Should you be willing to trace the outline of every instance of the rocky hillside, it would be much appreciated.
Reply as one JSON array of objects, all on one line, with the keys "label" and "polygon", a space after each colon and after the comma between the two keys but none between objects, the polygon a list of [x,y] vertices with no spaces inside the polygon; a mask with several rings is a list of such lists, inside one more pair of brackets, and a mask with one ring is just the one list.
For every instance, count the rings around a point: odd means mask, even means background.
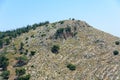
[{"label": "rocky hillside", "polygon": [[[10,71],[9,80],[12,80],[17,77],[17,78],[22,75],[16,75],[16,69],[24,68],[26,72],[23,76],[27,76],[25,75],[30,74],[30,80],[120,80],[120,53],[119,55],[120,47],[120,38],[114,36],[94,28],[85,22],[84,21],[76,20],[63,20],[65,21],[61,21],[44,25],[36,28],[35,30],[30,30],[29,32],[22,34],[18,37],[13,39],[9,46],[5,46],[2,50],[1,48],[1,53],[6,52],[6,56],[9,60],[9,64],[7,68]],[[26,59],[20,61],[18,57],[23,57],[23,55]]]}]

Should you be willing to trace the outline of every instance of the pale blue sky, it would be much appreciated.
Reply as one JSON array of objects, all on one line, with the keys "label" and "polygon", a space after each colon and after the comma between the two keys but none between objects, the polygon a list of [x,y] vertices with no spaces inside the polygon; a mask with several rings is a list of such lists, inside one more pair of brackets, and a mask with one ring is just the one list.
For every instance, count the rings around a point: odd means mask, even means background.
[{"label": "pale blue sky", "polygon": [[86,21],[88,23],[96,28],[120,37],[120,33],[119,29],[120,25],[120,0],[0,0],[0,31],[15,29],[19,27],[21,27],[26,26],[26,25],[40,22],[47,21],[53,22],[66,19],[73,18]]}]

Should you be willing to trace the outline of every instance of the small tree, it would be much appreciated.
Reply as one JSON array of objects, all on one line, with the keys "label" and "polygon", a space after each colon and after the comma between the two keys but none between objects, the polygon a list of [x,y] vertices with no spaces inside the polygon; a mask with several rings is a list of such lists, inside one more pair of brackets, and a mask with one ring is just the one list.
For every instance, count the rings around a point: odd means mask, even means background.
[{"label": "small tree", "polygon": [[76,70],[76,66],[72,64],[68,64],[67,67],[68,68],[70,69],[68,70],[73,70],[71,71]]},{"label": "small tree", "polygon": [[31,52],[30,56],[34,56],[36,52],[35,51],[31,51]]},{"label": "small tree", "polygon": [[113,52],[114,55],[118,55],[120,53],[116,50],[114,51]]},{"label": "small tree", "polygon": [[53,45],[52,49],[51,47],[51,52],[54,53],[58,53],[60,48],[58,45]]},{"label": "small tree", "polygon": [[1,75],[4,79],[8,79],[10,74],[10,71],[3,71]]},{"label": "small tree", "polygon": [[118,45],[120,44],[120,42],[118,41],[116,41],[115,44]]}]

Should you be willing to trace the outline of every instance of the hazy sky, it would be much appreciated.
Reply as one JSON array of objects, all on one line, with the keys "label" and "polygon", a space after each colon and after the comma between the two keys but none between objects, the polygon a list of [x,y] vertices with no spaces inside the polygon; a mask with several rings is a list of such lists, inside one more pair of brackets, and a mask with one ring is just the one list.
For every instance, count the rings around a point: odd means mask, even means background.
[{"label": "hazy sky", "polygon": [[119,31],[120,23],[120,0],[0,0],[0,31],[6,30],[17,29],[15,28],[26,26],[26,25],[40,22],[47,21],[53,22],[66,19],[73,18],[85,21],[96,28],[120,37],[120,29]]}]

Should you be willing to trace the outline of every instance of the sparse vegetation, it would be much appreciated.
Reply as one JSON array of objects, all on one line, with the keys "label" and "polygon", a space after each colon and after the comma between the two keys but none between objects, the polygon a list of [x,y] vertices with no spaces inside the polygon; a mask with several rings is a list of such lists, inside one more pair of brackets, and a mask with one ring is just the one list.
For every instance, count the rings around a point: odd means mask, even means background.
[{"label": "sparse vegetation", "polygon": [[[118,72],[120,71],[116,72],[119,68],[119,55],[120,43],[119,38],[110,35],[95,29],[91,29],[93,27],[87,28],[85,22],[74,20],[73,22],[71,18],[71,20],[67,20],[63,22],[52,24],[45,25],[37,28],[38,24],[30,25],[26,26],[28,30],[23,31],[25,34],[22,33],[22,30],[17,32],[14,36],[15,37],[9,37],[12,34],[8,34],[9,36],[7,36],[2,33],[3,34],[2,36],[0,31],[0,37],[4,37],[2,38],[4,39],[0,38],[0,44],[1,48],[0,50],[0,54],[3,54],[5,58],[0,57],[0,74],[0,80],[4,80],[2,78],[6,79],[9,78],[8,80],[14,80],[13,77],[16,80],[30,80],[30,76],[32,80],[47,79],[54,80],[61,80],[63,79],[68,80],[73,79],[71,80],[84,79],[89,80],[89,78],[94,79],[101,78],[101,76],[106,77],[109,79],[114,79],[116,80],[116,77],[120,77]],[[112,72],[110,77],[105,75],[109,75],[109,71]],[[96,71],[97,75],[92,74]],[[118,74],[119,75],[114,75],[114,73]],[[34,37],[34,39],[32,38],[30,37]],[[81,26],[86,26],[84,27]],[[36,53],[41,53],[39,54]],[[88,75],[91,74],[90,76]]]},{"label": "sparse vegetation", "polygon": [[58,53],[60,48],[59,45],[53,45],[51,49],[52,54],[53,53],[57,53],[56,54]]},{"label": "sparse vegetation", "polygon": [[36,29],[37,27],[42,26],[50,23],[48,22],[50,21],[46,21],[44,22],[36,23],[32,25],[27,25],[26,27],[18,28],[19,29],[9,31],[9,30],[4,32],[0,32],[0,39],[2,40],[6,37],[12,37],[9,39],[16,38],[18,36],[19,36],[23,33],[27,33],[28,32],[32,29]]},{"label": "sparse vegetation", "polygon": [[72,64],[68,64],[67,67],[68,68],[70,69],[68,70],[74,71],[72,70],[76,70],[76,66]]}]

